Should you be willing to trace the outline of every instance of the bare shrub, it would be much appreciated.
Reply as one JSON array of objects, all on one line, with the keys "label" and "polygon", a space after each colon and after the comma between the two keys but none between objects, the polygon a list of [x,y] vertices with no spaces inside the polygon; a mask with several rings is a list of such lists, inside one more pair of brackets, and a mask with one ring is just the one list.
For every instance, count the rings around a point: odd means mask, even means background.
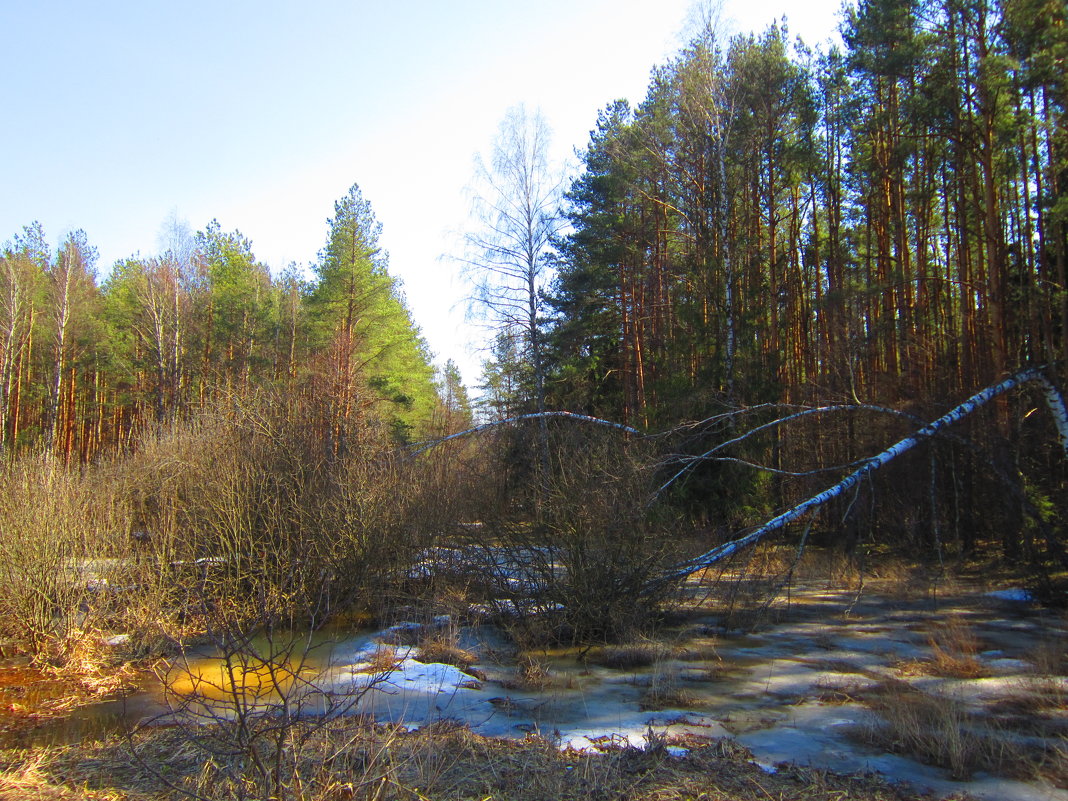
[{"label": "bare shrub", "polygon": [[270,616],[283,605],[262,603],[262,616],[255,626],[239,608],[216,608],[207,614],[206,633],[213,654],[205,660],[199,651],[183,650],[161,676],[169,709],[165,719],[178,731],[186,747],[202,754],[207,772],[197,778],[197,793],[206,798],[298,798],[300,783],[321,732],[334,721],[354,711],[362,698],[388,679],[398,662],[393,647],[382,648],[363,675],[338,683],[325,644],[315,644],[311,629],[288,629]]},{"label": "bare shrub", "polygon": [[149,439],[125,467],[125,491],[147,541],[139,561],[143,586],[157,588],[155,601],[163,616],[186,623],[202,618],[220,605],[243,612],[252,622],[263,618],[263,603],[273,604],[268,617],[319,626],[330,616],[360,606],[376,607],[391,600],[390,588],[410,569],[414,554],[423,544],[419,528],[411,524],[417,482],[385,429],[367,420],[353,420],[346,433],[343,453],[326,448],[317,409],[297,401],[265,394],[239,398],[202,413],[196,421],[179,423]]},{"label": "bare shrub", "polygon": [[[160,628],[175,631],[181,653],[178,666],[167,679],[172,719],[178,722],[186,747],[202,754],[209,769],[193,782],[204,797],[288,797],[298,785],[307,748],[324,726],[348,711],[396,666],[397,651],[383,649],[369,671],[340,693],[315,664],[309,638],[327,619],[359,608],[382,609],[398,596],[393,588],[402,583],[428,540],[420,526],[418,466],[406,460],[384,428],[367,419],[354,418],[342,433],[333,427],[325,438],[323,413],[313,402],[264,394],[235,397],[149,439],[124,467],[124,490],[147,536],[136,565],[146,592],[146,617],[154,603]],[[186,646],[192,634],[218,654],[205,672]]]},{"label": "bare shrub", "polygon": [[21,644],[40,662],[59,667],[81,667],[89,670],[104,657],[98,641],[115,612],[121,590],[116,559],[125,523],[122,507],[109,493],[110,488],[92,480],[91,474],[67,467],[48,457],[24,457],[2,466],[3,490],[0,494],[0,635]]},{"label": "bare shrub", "polygon": [[[667,566],[678,559],[682,548],[678,522],[660,507],[648,508],[653,457],[647,443],[622,440],[617,432],[552,427],[550,476],[525,492],[525,505],[507,504],[477,531],[468,533],[468,540],[478,557],[477,571],[486,583],[487,601],[508,621],[516,637],[527,647],[561,641],[590,642],[619,640],[654,625],[675,585],[659,581]],[[538,481],[534,467],[531,481]]]}]

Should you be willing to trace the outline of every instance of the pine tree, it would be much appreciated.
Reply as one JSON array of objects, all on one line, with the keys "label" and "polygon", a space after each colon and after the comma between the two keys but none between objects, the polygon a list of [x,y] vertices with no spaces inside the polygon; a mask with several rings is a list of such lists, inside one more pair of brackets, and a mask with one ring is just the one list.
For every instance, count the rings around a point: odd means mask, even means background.
[{"label": "pine tree", "polygon": [[326,383],[336,448],[345,448],[337,439],[350,421],[374,409],[389,419],[397,436],[404,438],[429,423],[437,400],[429,354],[414,325],[397,282],[388,272],[388,258],[379,245],[381,226],[357,185],[352,186],[346,196],[335,203],[335,215],[329,222],[330,232],[316,268],[316,280],[308,295],[308,317],[311,329],[312,347],[326,354],[320,368]]}]

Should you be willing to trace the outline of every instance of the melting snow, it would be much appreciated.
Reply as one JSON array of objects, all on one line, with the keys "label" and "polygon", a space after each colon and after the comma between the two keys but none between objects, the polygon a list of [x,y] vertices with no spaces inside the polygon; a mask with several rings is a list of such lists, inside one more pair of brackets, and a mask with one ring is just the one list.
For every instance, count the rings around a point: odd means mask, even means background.
[{"label": "melting snow", "polygon": [[1010,588],[1008,589],[992,591],[985,594],[988,597],[1000,600],[1025,603],[1034,601],[1035,599],[1033,594],[1027,590],[1020,588]]}]

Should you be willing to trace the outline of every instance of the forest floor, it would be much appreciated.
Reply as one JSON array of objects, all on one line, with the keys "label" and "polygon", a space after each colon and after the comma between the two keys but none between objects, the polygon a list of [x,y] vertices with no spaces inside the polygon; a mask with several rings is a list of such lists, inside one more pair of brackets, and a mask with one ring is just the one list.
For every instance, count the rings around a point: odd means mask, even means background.
[{"label": "forest floor", "polygon": [[[591,752],[560,750],[541,738],[515,740],[482,737],[459,725],[442,723],[409,733],[356,721],[320,730],[303,763],[305,796],[294,792],[286,797],[322,800],[333,799],[514,799],[524,801],[571,799],[654,801],[753,801],[771,799],[798,801],[899,801],[935,798],[889,782],[876,774],[847,775],[791,764],[770,772],[754,763],[748,751],[728,740],[705,744],[678,755],[662,745],[644,748],[618,745]],[[73,799],[159,799],[236,797],[231,789],[204,778],[203,756],[190,751],[185,736],[168,728],[156,728],[134,746],[122,738],[0,754],[0,800],[35,799],[46,801]],[[333,756],[327,776],[322,776],[326,756]]]},{"label": "forest floor", "polygon": [[[46,676],[17,661],[0,668],[0,799],[91,799],[254,798],[333,799],[620,799],[676,801],[969,798],[1064,799],[1068,782],[1068,622],[1061,613],[1040,608],[1019,591],[990,593],[1005,577],[939,582],[901,568],[849,587],[806,578],[765,606],[766,580],[720,578],[714,585],[691,585],[694,601],[669,627],[628,644],[592,649],[502,649],[503,634],[493,626],[453,627],[453,646],[477,661],[455,671],[456,684],[432,703],[437,718],[411,731],[411,720],[375,721],[367,711],[328,722],[298,720],[285,732],[286,756],[274,773],[237,764],[250,756],[229,724],[149,726],[127,735],[112,723],[94,729],[76,707],[92,695],[85,685]],[[364,633],[331,675],[352,677],[376,636]],[[412,707],[413,694],[386,691],[377,713],[402,695]],[[399,661],[390,687],[407,689],[405,668]],[[34,734],[67,725],[55,742]],[[416,648],[428,651],[431,638],[441,650],[440,629]]]}]

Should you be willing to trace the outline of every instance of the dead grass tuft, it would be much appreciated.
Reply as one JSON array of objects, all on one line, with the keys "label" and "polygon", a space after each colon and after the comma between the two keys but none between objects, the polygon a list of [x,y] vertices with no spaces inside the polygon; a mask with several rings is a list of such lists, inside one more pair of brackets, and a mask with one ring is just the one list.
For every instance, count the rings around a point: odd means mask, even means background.
[{"label": "dead grass tuft", "polygon": [[1068,674],[1068,637],[1061,635],[1041,642],[1030,652],[1029,657],[1036,674],[1040,676],[1063,676]]},{"label": "dead grass tuft", "polygon": [[563,681],[552,673],[545,662],[532,653],[523,653],[518,657],[513,677],[503,681],[502,685],[505,689],[524,691],[542,691],[555,687],[574,688],[571,680]]},{"label": "dead grass tuft", "polygon": [[38,751],[26,754],[25,759],[11,769],[0,773],[0,801],[20,801],[24,799],[34,799],[38,801],[73,801],[77,799],[87,801],[114,799],[114,795],[109,792],[94,791],[84,787],[75,788],[51,783],[48,776],[52,753],[48,751]]},{"label": "dead grass tuft", "polygon": [[636,641],[629,643],[605,647],[595,656],[593,661],[605,667],[615,669],[631,669],[649,667],[666,658],[670,653],[670,649],[663,643],[652,641]]},{"label": "dead grass tuft", "polygon": [[639,702],[640,708],[644,710],[661,710],[667,708],[675,708],[682,709],[691,708],[698,705],[699,699],[694,693],[682,687],[679,672],[675,666],[661,661],[656,666],[649,678],[649,685]]},{"label": "dead grass tuft", "polygon": [[439,632],[421,641],[419,645],[419,661],[426,663],[442,663],[452,665],[464,670],[479,662],[478,656],[470,651],[462,648],[456,643],[455,639]]},{"label": "dead grass tuft", "polygon": [[715,643],[697,643],[688,645],[675,651],[673,655],[677,660],[690,662],[705,661],[721,662]]},{"label": "dead grass tuft", "polygon": [[384,674],[389,673],[397,669],[403,657],[399,656],[396,646],[389,644],[382,644],[377,648],[368,664],[367,663],[366,672],[374,674]]},{"label": "dead grass tuft", "polygon": [[949,697],[929,695],[913,688],[904,682],[892,680],[865,694],[866,703],[879,714],[861,734],[865,741],[893,752],[907,754],[923,762],[946,768],[955,780],[967,780],[977,771],[987,771],[1012,778],[1031,779],[1039,772],[1034,757],[992,719],[972,713],[961,700]]},{"label": "dead grass tuft", "polygon": [[932,651],[931,658],[908,660],[898,663],[897,670],[905,675],[928,675],[946,678],[971,679],[981,678],[991,675],[990,670],[979,657],[981,645],[970,626],[957,616],[951,616],[938,625],[927,641]]}]

